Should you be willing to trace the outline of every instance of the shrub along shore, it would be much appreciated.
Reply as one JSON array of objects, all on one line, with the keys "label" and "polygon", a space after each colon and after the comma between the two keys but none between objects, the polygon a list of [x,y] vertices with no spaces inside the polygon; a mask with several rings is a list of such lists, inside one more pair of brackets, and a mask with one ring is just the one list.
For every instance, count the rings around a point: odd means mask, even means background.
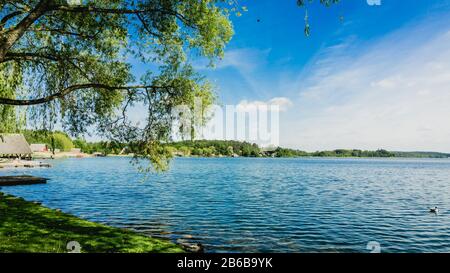
[{"label": "shrub along shore", "polygon": [[176,253],[185,252],[182,247],[167,240],[153,238],[127,230],[90,222],[62,212],[44,207],[37,203],[26,201],[24,199],[0,193],[0,253],[10,252],[17,253],[37,252],[42,253],[63,253],[68,252],[67,243],[75,241],[81,245],[81,252],[92,253],[114,253],[118,252],[133,253]]},{"label": "shrub along shore", "polygon": [[[291,149],[279,147],[263,148],[253,143],[230,140],[188,140],[184,141],[173,142],[164,144],[164,147],[175,156],[190,157],[275,157],[283,158],[302,157],[344,157],[367,158],[389,158],[393,157],[414,158],[449,158],[450,154],[446,153],[430,152],[405,152],[389,151],[382,149],[371,151],[355,149],[338,149],[330,151],[324,151],[308,152],[296,149]],[[88,142],[83,138],[71,139],[69,135],[61,131],[51,132],[26,130],[22,132],[29,143],[37,143],[46,144],[51,151],[58,150],[63,153],[54,155],[55,159],[57,157],[71,156],[67,153],[73,148],[79,148],[84,155],[96,154],[109,155],[132,155],[136,147],[131,144],[120,143],[111,141]],[[42,157],[38,153],[37,158]]]}]

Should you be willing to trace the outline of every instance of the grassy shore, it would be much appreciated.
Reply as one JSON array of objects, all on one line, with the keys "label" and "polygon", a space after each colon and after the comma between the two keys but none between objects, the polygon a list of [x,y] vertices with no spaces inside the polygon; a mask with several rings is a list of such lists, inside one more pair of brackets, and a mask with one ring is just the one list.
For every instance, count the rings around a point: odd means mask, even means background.
[{"label": "grassy shore", "polygon": [[81,246],[81,252],[106,253],[113,252],[144,253],[162,253],[185,252],[181,247],[167,240],[157,239],[138,234],[134,232],[87,221],[68,214],[47,208],[35,203],[26,201],[24,199],[4,194],[0,192],[0,252],[17,252],[21,253],[30,252],[50,253],[69,252],[66,248],[67,243],[71,241],[77,241]]}]

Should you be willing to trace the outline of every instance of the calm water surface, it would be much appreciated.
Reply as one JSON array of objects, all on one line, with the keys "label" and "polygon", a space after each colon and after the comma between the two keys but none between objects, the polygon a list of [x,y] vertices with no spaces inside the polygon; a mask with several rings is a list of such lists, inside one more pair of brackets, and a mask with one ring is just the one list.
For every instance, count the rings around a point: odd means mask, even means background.
[{"label": "calm water surface", "polygon": [[[149,175],[147,179],[132,166],[126,158],[61,159],[50,162],[55,167],[48,169],[30,169],[0,170],[0,175],[29,174],[51,178],[48,184],[16,187],[3,187],[2,191],[42,203],[51,208],[58,208],[82,218],[115,226],[129,228],[149,235],[169,238],[174,241],[201,242],[208,252],[368,252],[366,246],[369,241],[379,241],[383,252],[450,252],[450,160],[381,159],[305,159],[195,158],[179,158],[174,160],[170,172]],[[442,212],[437,215],[428,213],[428,207],[437,205]]]}]

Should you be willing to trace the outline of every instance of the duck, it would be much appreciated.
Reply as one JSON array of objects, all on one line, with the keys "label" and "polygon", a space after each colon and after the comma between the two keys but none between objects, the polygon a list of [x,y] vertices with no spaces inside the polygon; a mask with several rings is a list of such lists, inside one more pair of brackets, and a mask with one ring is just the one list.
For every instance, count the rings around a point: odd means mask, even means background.
[{"label": "duck", "polygon": [[436,215],[439,211],[438,207],[436,205],[434,208],[430,208],[429,211],[431,213],[435,213]]}]

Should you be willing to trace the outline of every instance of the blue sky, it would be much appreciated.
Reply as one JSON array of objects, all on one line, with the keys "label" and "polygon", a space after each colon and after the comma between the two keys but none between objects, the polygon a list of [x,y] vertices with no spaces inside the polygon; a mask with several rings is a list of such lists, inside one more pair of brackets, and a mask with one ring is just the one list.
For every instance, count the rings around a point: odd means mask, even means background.
[{"label": "blue sky", "polygon": [[[207,66],[208,62],[192,57],[191,61],[197,69],[216,85],[221,105],[249,105],[275,101],[281,105],[283,110],[280,114],[280,146],[295,148],[311,151],[342,148],[351,149],[384,149],[400,151],[433,151],[450,152],[450,28],[450,0],[381,0],[380,6],[369,6],[366,0],[341,0],[340,4],[327,8],[317,3],[308,7],[311,37],[303,36],[305,10],[297,6],[295,0],[249,0],[237,2],[249,9],[240,17],[232,17],[235,35],[227,47],[224,59],[217,62],[214,70]],[[136,109],[130,115],[139,118],[141,109]],[[140,66],[135,66],[135,74],[140,75]]]},{"label": "blue sky", "polygon": [[[222,63],[218,63],[219,69],[206,74],[217,82],[222,91],[221,96],[224,103],[235,103],[235,99],[248,99],[269,97],[275,94],[272,88],[277,76],[286,72],[294,74],[303,72],[308,64],[321,53],[334,45],[339,45],[351,39],[362,47],[366,46],[377,39],[409,24],[423,20],[432,13],[440,13],[443,5],[449,9],[449,1],[418,0],[413,2],[405,0],[384,0],[380,6],[369,6],[365,0],[344,0],[338,5],[330,8],[326,8],[318,4],[313,4],[308,10],[312,30],[312,34],[308,39],[304,35],[304,9],[298,8],[295,1],[248,0],[238,2],[250,10],[240,17],[232,17],[236,34],[227,48],[227,55]],[[240,72],[248,72],[251,70],[253,78],[262,85],[255,90]],[[281,94],[283,90],[275,90],[276,94]],[[339,21],[342,15],[345,21]],[[353,48],[356,54],[358,48]]]},{"label": "blue sky", "polygon": [[329,8],[314,3],[308,10],[312,32],[310,37],[303,36],[305,9],[298,8],[295,1],[247,0],[239,3],[249,8],[241,17],[232,17],[236,34],[227,48],[225,56],[215,69],[206,68],[197,61],[197,68],[218,86],[220,100],[223,104],[258,103],[282,98],[289,102],[289,108],[280,115],[280,145],[310,151],[342,148],[439,151],[450,152],[450,106],[450,1],[416,0],[382,0],[381,6],[369,6],[365,0],[343,0],[339,5]]}]

